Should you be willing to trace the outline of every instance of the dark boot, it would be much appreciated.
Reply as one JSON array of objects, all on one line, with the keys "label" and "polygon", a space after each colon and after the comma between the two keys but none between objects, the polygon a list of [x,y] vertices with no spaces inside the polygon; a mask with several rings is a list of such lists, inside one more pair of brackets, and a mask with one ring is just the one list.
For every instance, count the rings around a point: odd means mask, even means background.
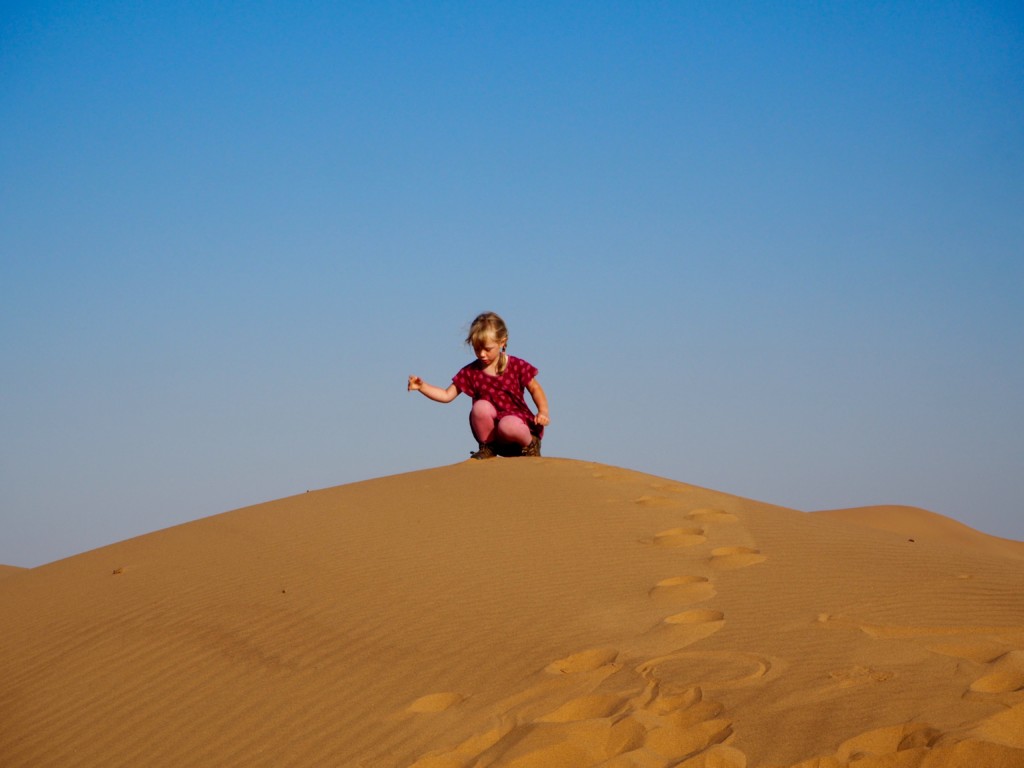
[{"label": "dark boot", "polygon": [[534,435],[530,444],[522,449],[522,456],[537,457],[541,457],[541,439]]},{"label": "dark boot", "polygon": [[493,458],[498,456],[489,444],[479,443],[479,448],[476,452],[471,452],[470,457],[471,459],[480,460]]}]

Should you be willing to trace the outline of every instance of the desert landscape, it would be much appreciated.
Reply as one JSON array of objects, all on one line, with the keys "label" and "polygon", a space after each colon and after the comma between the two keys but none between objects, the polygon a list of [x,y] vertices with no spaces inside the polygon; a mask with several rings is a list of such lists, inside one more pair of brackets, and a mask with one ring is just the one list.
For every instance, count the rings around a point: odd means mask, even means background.
[{"label": "desert landscape", "polygon": [[0,766],[330,766],[391,768],[585,768],[841,768],[1024,767],[1024,544],[981,534],[951,519],[909,506],[802,512],[616,467],[563,458],[471,461],[310,492],[190,522],[31,569],[0,568]]}]

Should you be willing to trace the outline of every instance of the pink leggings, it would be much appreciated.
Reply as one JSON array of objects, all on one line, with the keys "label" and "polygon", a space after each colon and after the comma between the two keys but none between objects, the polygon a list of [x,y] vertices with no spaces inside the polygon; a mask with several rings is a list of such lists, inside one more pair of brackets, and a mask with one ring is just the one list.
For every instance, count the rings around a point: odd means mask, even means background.
[{"label": "pink leggings", "polygon": [[470,425],[474,436],[478,442],[483,444],[500,443],[508,443],[525,447],[529,445],[532,439],[532,435],[528,426],[523,420],[515,416],[507,415],[498,420],[496,407],[488,400],[477,400],[473,404],[470,414]]}]

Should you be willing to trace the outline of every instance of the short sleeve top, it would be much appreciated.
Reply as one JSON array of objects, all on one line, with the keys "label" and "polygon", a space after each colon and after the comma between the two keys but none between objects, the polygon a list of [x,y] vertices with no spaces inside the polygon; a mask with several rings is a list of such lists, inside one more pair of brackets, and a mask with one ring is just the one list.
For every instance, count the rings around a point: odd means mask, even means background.
[{"label": "short sleeve top", "polygon": [[525,400],[525,389],[538,373],[538,369],[524,360],[508,355],[507,366],[502,374],[493,376],[484,372],[479,360],[465,366],[456,373],[452,381],[460,392],[470,396],[474,402],[481,399],[491,402],[497,411],[499,418],[509,415],[518,416],[529,426],[533,434],[542,435],[543,427],[535,423],[534,416]]}]

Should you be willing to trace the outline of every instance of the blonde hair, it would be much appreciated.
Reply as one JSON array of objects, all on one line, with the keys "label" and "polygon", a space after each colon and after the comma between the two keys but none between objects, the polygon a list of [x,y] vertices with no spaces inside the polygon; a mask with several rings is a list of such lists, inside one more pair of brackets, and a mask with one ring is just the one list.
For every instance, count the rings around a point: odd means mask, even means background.
[{"label": "blonde hair", "polygon": [[505,349],[508,339],[508,332],[505,323],[500,316],[493,312],[486,312],[478,315],[471,324],[469,332],[465,341],[475,349],[483,345],[485,341],[492,340],[503,344],[497,367],[497,374],[502,374],[507,366],[508,359]]}]

